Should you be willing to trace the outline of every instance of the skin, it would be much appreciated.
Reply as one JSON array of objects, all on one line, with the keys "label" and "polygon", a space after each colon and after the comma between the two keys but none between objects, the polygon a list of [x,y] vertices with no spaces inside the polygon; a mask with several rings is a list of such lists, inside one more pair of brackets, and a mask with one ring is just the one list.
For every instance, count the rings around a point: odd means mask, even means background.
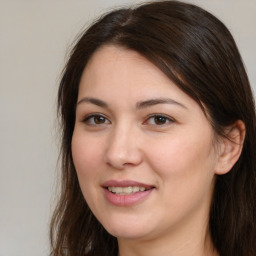
[{"label": "skin", "polygon": [[[133,255],[193,256],[208,255],[218,255],[213,247],[208,229],[209,211],[215,180],[216,173],[221,171],[223,167],[222,154],[225,150],[225,145],[219,145],[216,141],[216,136],[207,118],[200,107],[195,101],[182,91],[149,61],[137,53],[117,46],[108,45],[100,48],[91,58],[84,71],[80,82],[75,126],[72,141],[72,154],[82,192],[91,210],[108,232],[117,237],[120,256]],[[112,204],[106,199],[102,184],[109,180],[131,180],[155,186],[150,195],[138,203],[128,206],[117,206]],[[159,100],[150,104],[144,103],[153,99]],[[93,98],[99,101],[87,100]]]}]

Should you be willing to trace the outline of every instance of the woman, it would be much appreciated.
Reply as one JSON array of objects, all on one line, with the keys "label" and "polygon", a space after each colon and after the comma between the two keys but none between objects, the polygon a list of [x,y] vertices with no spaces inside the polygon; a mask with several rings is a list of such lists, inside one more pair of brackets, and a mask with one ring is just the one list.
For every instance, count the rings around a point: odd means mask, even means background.
[{"label": "woman", "polygon": [[62,121],[62,192],[51,224],[52,255],[67,255],[71,256],[86,255],[198,255],[251,256],[256,255],[255,198],[256,185],[255,154],[255,109],[249,82],[236,45],[230,33],[224,25],[212,15],[196,6],[174,1],[146,3],[134,9],[122,9],[111,12],[100,19],[83,34],[76,44],[65,67],[58,94],[59,111]]}]

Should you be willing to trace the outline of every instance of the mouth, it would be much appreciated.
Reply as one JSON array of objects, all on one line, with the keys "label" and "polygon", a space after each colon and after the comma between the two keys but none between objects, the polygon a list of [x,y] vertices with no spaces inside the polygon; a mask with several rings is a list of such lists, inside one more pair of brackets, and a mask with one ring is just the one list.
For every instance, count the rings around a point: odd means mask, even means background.
[{"label": "mouth", "polygon": [[128,180],[119,181],[115,180],[110,180],[106,182],[102,186],[105,192],[105,197],[107,201],[116,206],[130,206],[144,201],[148,198],[149,198],[152,193],[155,189],[156,187],[152,185],[145,184],[140,182]]},{"label": "mouth", "polygon": [[143,192],[151,189],[154,187],[150,187],[134,186],[120,187],[116,186],[118,187],[113,186],[109,186],[108,188],[107,186],[108,191],[109,191],[114,194],[119,195],[129,195],[134,194],[139,192]]}]

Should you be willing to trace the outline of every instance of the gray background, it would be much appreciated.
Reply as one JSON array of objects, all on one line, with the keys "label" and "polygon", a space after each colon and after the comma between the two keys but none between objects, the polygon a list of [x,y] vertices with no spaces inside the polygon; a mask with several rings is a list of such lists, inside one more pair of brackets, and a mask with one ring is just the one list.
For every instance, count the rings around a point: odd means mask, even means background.
[{"label": "gray background", "polygon": [[[57,125],[55,114],[56,95],[60,73],[69,47],[77,34],[94,18],[111,7],[142,1],[89,0],[0,0],[0,256],[39,256],[48,255],[49,250],[48,233],[49,220],[54,203],[54,196],[56,189],[56,166],[58,154],[58,138],[56,129]],[[246,65],[252,86],[256,89],[256,0],[250,0],[192,0],[187,2],[195,3],[209,10],[223,21],[231,31],[234,36]]]}]

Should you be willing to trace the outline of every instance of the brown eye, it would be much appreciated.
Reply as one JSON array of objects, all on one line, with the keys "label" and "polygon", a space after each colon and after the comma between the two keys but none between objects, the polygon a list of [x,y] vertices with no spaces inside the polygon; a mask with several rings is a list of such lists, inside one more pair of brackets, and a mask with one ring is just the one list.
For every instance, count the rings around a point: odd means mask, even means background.
[{"label": "brown eye", "polygon": [[171,118],[164,115],[154,115],[152,116],[147,119],[147,123],[151,125],[161,126],[169,124],[174,122],[175,121]]},{"label": "brown eye", "polygon": [[156,125],[162,125],[166,123],[168,121],[166,117],[160,116],[156,116],[155,118],[154,116],[154,121]]},{"label": "brown eye", "polygon": [[97,124],[101,124],[105,123],[106,119],[105,117],[101,116],[95,116],[94,119],[94,123]]},{"label": "brown eye", "polygon": [[110,122],[107,118],[102,115],[101,115],[93,114],[95,115],[91,115],[87,117],[83,120],[83,122],[89,125],[95,125],[110,124]]}]

